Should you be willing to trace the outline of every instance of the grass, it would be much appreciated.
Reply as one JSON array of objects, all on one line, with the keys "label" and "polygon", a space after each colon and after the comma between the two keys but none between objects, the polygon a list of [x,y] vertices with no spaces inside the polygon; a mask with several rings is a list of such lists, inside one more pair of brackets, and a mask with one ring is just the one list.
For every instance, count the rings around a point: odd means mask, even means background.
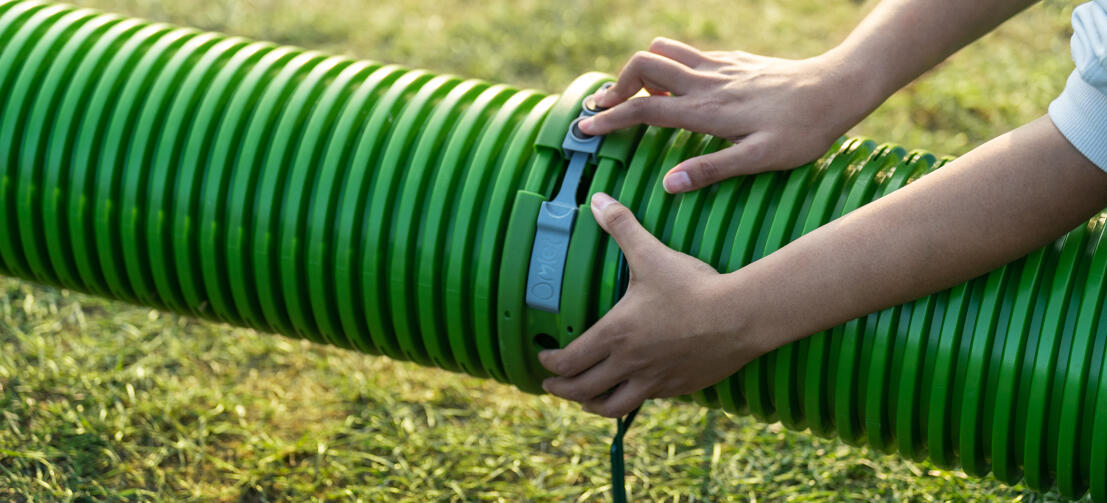
[{"label": "grass", "polygon": [[[131,500],[238,501],[362,500],[367,501],[589,501],[609,497],[606,450],[614,425],[558,399],[528,395],[501,385],[413,365],[178,316],[9,279],[0,279],[0,500],[69,501]],[[799,0],[790,2],[705,0],[692,2],[641,1],[439,0],[296,2],[285,0],[87,0],[84,4],[132,15],[554,91],[589,69],[616,72],[624,59],[660,34],[712,49],[736,48],[780,56],[811,56],[840,40],[872,4]],[[684,403],[649,403],[628,437],[628,481],[632,499],[670,501],[1015,500],[1044,498],[1024,489],[889,456]],[[1034,8],[893,97],[852,133],[943,153],[961,154],[987,139],[1042,114],[1072,68],[1067,49],[1069,6],[1054,1]]]}]

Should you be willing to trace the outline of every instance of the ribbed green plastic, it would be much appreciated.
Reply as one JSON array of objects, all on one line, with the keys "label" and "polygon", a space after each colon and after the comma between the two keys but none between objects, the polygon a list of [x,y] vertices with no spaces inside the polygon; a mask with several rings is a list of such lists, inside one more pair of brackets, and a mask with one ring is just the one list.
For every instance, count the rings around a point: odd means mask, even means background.
[{"label": "ribbed green plastic", "polygon": [[[490,378],[536,393],[545,375],[535,357],[543,345],[565,345],[610,309],[623,280],[619,250],[594,222],[585,204],[572,234],[559,315],[526,308],[524,290],[539,204],[553,194],[565,165],[558,148],[583,99],[611,77],[588,73],[558,96],[356,60],[35,1],[0,1],[0,273],[39,282]],[[1107,215],[1100,215],[1047,247],[963,285],[820,332],[757,359],[728,379],[691,397],[700,403],[904,456],[1014,483],[1023,478],[1031,488],[1107,500],[1107,322],[1102,322],[1107,246],[1101,246]],[[931,155],[860,139],[843,140],[821,159],[791,171],[736,178],[688,195],[667,196],[660,175],[681,160],[726,146],[723,140],[679,130],[637,127],[609,135],[585,184],[589,192],[607,191],[632,208],[647,227],[667,244],[731,272],[835,218],[909,183],[946,162]]]}]

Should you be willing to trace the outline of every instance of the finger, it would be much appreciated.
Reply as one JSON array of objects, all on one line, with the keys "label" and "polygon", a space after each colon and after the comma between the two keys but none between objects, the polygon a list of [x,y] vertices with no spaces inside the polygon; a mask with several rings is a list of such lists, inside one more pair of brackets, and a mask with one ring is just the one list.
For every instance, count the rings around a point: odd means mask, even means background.
[{"label": "finger", "polygon": [[570,377],[578,375],[599,363],[608,357],[610,353],[607,328],[611,323],[606,317],[598,322],[563,349],[542,351],[538,353],[539,362],[549,371],[559,376]]},{"label": "finger", "polygon": [[706,59],[705,54],[692,46],[679,41],[663,37],[657,37],[651,43],[649,47],[650,52],[658,54],[667,57],[690,67],[694,68],[703,63]]},{"label": "finger", "polygon": [[[600,107],[599,104],[601,100],[601,96],[606,92],[606,88],[600,88],[588,98],[589,103],[588,107],[594,110],[599,108],[599,112],[605,110],[609,107]],[[672,96],[672,94],[667,90],[646,85],[643,88],[649,96]]]},{"label": "finger", "polygon": [[660,55],[645,51],[638,51],[628,62],[621,71],[614,85],[596,97],[597,105],[608,108],[627,100],[646,87],[668,91],[677,94],[685,94],[694,77],[692,69],[676,61]]},{"label": "finger", "polygon": [[582,406],[584,410],[606,417],[615,418],[625,416],[643,403],[648,397],[648,392],[634,380],[630,380],[621,384],[609,395],[602,396],[583,402]]},{"label": "finger", "polygon": [[666,191],[673,194],[699,189],[735,176],[756,173],[772,169],[772,160],[767,143],[761,136],[753,135],[744,139],[737,144],[722,150],[683,161],[666,173],[662,183]]},{"label": "finger", "polygon": [[591,204],[593,215],[598,224],[616,240],[632,269],[635,263],[650,249],[664,246],[660,241],[641,225],[629,209],[605,193],[597,192],[592,197]]},{"label": "finger", "polygon": [[556,377],[545,379],[542,384],[543,389],[550,393],[563,398],[579,402],[590,400],[612,389],[625,379],[630,370],[624,365],[612,363],[612,359],[608,358],[577,376],[567,377]]},{"label": "finger", "polygon": [[693,123],[694,119],[687,117],[688,113],[684,106],[684,98],[661,95],[653,95],[633,98],[583,120],[579,124],[581,130],[590,135],[603,135],[615,130],[639,124],[647,124],[662,127],[681,127],[687,129],[695,129]]}]

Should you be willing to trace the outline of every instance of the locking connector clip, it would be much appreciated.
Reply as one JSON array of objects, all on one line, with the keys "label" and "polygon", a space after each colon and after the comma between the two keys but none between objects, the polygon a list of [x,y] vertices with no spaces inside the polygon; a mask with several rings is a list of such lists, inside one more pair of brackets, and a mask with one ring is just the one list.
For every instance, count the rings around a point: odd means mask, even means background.
[{"label": "locking connector clip", "polygon": [[[568,167],[554,199],[542,203],[537,220],[537,228],[528,271],[526,294],[526,303],[529,307],[553,313],[559,313],[562,284],[570,239],[579,208],[578,193],[579,186],[588,166],[594,163],[604,137],[588,135],[579,129],[579,122],[602,111],[588,96],[583,101],[580,114],[569,125],[562,144],[562,156],[568,160]],[[601,89],[609,88],[612,83],[606,83]]]}]

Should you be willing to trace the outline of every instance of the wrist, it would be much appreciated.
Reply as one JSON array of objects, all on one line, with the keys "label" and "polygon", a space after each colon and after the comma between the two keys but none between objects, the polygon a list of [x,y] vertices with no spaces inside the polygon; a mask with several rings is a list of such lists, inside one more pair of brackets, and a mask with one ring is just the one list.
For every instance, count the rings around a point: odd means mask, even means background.
[{"label": "wrist", "polygon": [[838,102],[845,107],[843,114],[849,121],[843,132],[861,120],[886,100],[890,95],[896,91],[896,87],[889,76],[892,72],[882,70],[874,58],[864,57],[847,47],[840,45],[812,59],[823,85],[828,91],[828,98]]},{"label": "wrist", "polygon": [[732,352],[757,357],[769,352],[791,341],[786,335],[788,326],[775,316],[776,311],[768,297],[771,293],[764,284],[744,269],[719,275],[711,297],[714,301],[711,310],[720,317],[717,324],[733,343]]}]

